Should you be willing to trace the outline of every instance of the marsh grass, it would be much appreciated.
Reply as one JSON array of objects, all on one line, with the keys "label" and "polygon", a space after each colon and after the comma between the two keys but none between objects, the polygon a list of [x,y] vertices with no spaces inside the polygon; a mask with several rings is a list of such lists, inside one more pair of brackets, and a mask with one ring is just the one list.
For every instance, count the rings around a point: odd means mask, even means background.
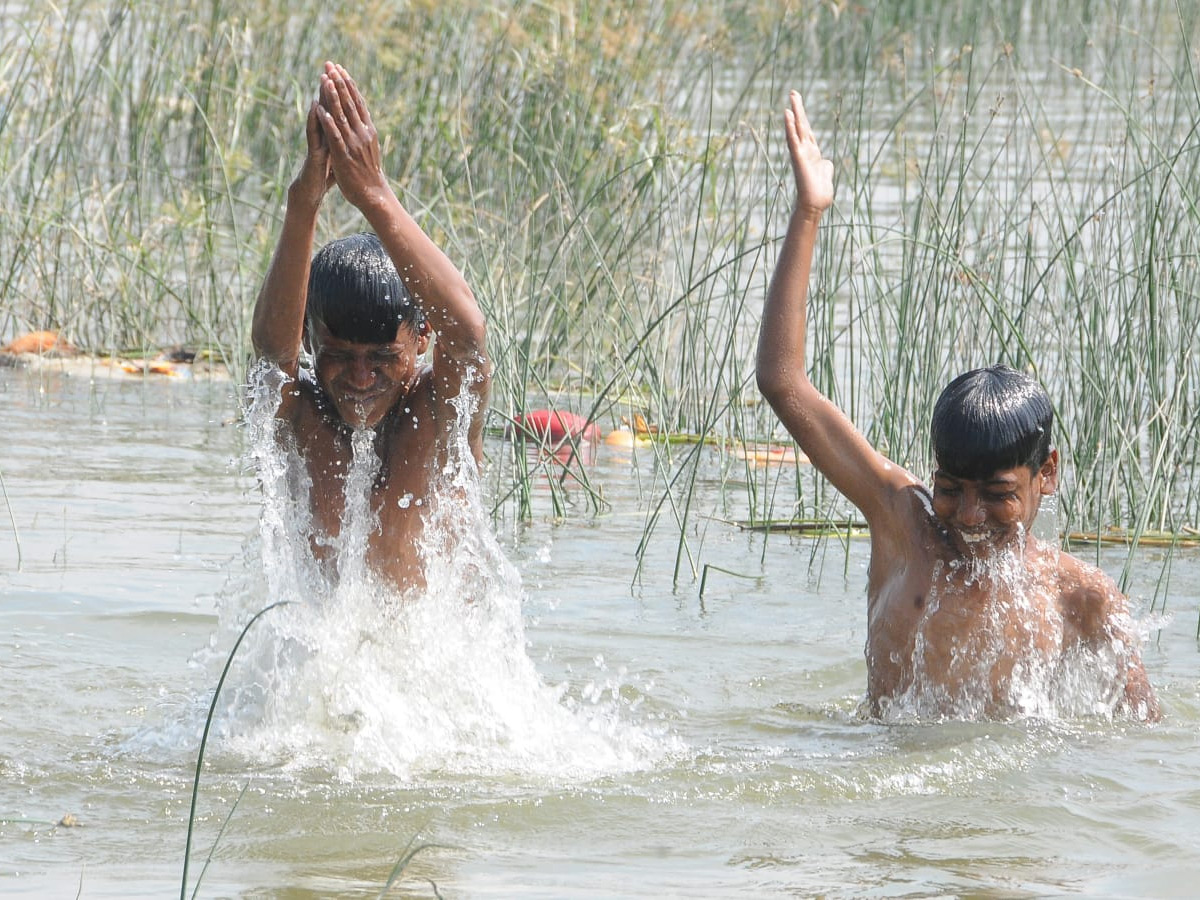
[{"label": "marsh grass", "polygon": [[[292,601],[279,601],[262,608],[246,622],[229,652],[213,692],[198,749],[190,803],[181,878],[181,900],[186,900],[192,844],[204,757],[220,694],[240,646],[252,626],[269,611],[288,604]],[[246,790],[244,786],[220,828],[207,857],[203,868],[193,887],[192,898],[196,896],[204,873],[207,869],[220,838]]]},{"label": "marsh grass", "polygon": [[[491,407],[496,430],[536,404],[584,413],[607,429],[638,414],[657,426],[644,479],[646,544],[664,533],[677,543],[674,581],[702,578],[700,514],[763,522],[786,518],[843,521],[849,511],[808,468],[760,467],[721,449],[736,441],[785,438],[753,387],[753,352],[759,312],[793,194],[778,116],[788,87],[800,87],[838,178],[837,199],[821,234],[811,309],[812,376],[893,459],[927,475],[926,421],[939,388],[959,370],[997,360],[1037,372],[1056,402],[1065,470],[1060,517],[1065,531],[1175,531],[1200,522],[1197,458],[1200,128],[1195,2],[1131,2],[1112,9],[1079,0],[1056,4],[907,1],[880,5],[675,2],[631,4],[376,2],[348,11],[305,3],[283,12],[251,0],[207,3],[75,0],[55,9],[16,6],[0,28],[0,336],[52,327],[93,352],[147,352],[170,343],[208,348],[242,371],[250,307],[277,235],[284,193],[303,152],[302,120],[323,58],[342,59],[364,87],[384,142],[385,164],[406,204],[468,274],[488,318],[496,376]],[[500,443],[488,465],[498,519],[606,514],[605,492],[582,452],[563,459]],[[356,212],[334,196],[322,221],[320,240],[362,227]]]}]

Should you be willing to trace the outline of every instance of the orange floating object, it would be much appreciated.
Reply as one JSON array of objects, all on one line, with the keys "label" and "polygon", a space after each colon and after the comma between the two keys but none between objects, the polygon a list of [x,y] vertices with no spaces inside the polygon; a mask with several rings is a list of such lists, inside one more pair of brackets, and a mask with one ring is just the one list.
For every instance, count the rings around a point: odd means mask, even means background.
[{"label": "orange floating object", "polygon": [[[657,434],[659,430],[658,426],[648,424],[644,416],[639,413],[634,415],[632,426],[635,433],[639,435],[644,435]],[[623,422],[629,424],[628,420],[622,417]]]},{"label": "orange floating object", "polygon": [[651,445],[651,441],[644,436],[627,429],[617,429],[610,432],[603,438],[606,445],[630,449],[637,447],[646,447]]},{"label": "orange floating object", "polygon": [[758,465],[809,463],[809,459],[802,454],[798,454],[794,447],[783,445],[769,445],[765,444],[755,445],[738,444],[732,447],[732,455]]},{"label": "orange floating object", "polygon": [[153,374],[177,377],[180,371],[170,362],[159,360],[153,360],[146,362],[123,361],[119,365],[122,370],[127,373],[144,375]]},{"label": "orange floating object", "polygon": [[584,417],[570,412],[539,409],[514,417],[514,424],[518,435],[556,444],[571,439],[582,441],[598,441],[602,435],[599,427]]},{"label": "orange floating object", "polygon": [[34,331],[18,337],[2,348],[4,352],[15,354],[42,354],[51,353],[61,355],[67,355],[77,352],[75,347],[61,337],[58,333],[51,331]]}]

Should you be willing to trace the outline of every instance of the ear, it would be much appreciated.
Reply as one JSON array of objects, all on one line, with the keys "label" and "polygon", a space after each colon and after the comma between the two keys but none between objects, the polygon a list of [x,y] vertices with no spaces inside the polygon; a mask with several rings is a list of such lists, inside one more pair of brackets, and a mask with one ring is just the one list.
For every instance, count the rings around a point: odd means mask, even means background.
[{"label": "ear", "polygon": [[428,347],[431,337],[431,329],[427,321],[422,321],[418,327],[417,349],[418,355],[424,354]]},{"label": "ear", "polygon": [[1039,470],[1041,481],[1040,493],[1044,496],[1053,495],[1057,491],[1059,455],[1056,448],[1052,448],[1048,457]]}]

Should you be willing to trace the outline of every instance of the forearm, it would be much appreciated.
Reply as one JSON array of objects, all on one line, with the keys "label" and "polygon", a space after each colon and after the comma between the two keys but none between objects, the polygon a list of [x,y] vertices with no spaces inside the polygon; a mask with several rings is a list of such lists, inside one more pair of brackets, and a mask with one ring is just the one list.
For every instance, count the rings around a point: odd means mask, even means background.
[{"label": "forearm", "polygon": [[1125,687],[1125,705],[1131,715],[1149,722],[1156,722],[1162,717],[1157,699],[1141,661],[1137,659],[1132,662],[1127,669]]},{"label": "forearm", "polygon": [[286,368],[294,367],[298,359],[302,340],[308,278],[320,201],[305,195],[296,183],[290,189],[280,238],[256,302],[253,316],[252,341],[257,354]]},{"label": "forearm", "polygon": [[756,357],[756,371],[759,388],[774,407],[781,393],[790,393],[808,383],[806,363],[806,330],[807,298],[820,212],[797,207],[793,212],[765,302]]},{"label": "forearm", "polygon": [[421,228],[389,189],[385,195],[359,207],[388,252],[402,280],[423,312],[436,335],[438,351],[449,359],[470,364],[485,364],[485,325],[483,315],[465,278],[454,264]]}]

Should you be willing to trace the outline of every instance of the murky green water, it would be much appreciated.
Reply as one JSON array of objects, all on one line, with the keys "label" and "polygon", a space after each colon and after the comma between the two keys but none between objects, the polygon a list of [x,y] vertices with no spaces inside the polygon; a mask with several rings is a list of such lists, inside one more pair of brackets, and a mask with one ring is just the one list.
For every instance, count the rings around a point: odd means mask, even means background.
[{"label": "murky green water", "polygon": [[[650,464],[605,447],[593,467],[614,511],[601,519],[554,524],[545,516],[500,537],[522,580],[525,645],[540,720],[523,730],[486,721],[459,690],[471,676],[462,657],[441,671],[401,659],[353,673],[338,689],[359,686],[389,706],[376,730],[311,717],[302,701],[287,709],[308,728],[272,745],[266,734],[222,733],[210,750],[199,798],[192,881],[228,817],[199,895],[211,897],[376,896],[409,842],[429,843],[401,877],[396,895],[457,897],[994,896],[1188,896],[1200,871],[1200,683],[1195,635],[1200,556],[1184,551],[1172,567],[1166,618],[1145,647],[1146,666],[1164,704],[1164,721],[1155,727],[1087,720],[882,726],[856,716],[863,685],[865,545],[757,536],[699,517],[691,535],[698,561],[753,577],[735,578],[710,569],[704,599],[693,581],[671,588],[675,546],[663,528],[634,587],[630,584],[644,519],[635,488]],[[178,893],[199,727],[229,640],[217,610],[260,600],[255,541],[259,496],[239,461],[242,438],[224,385],[78,379],[0,369],[0,400],[8,412],[0,464],[19,540],[0,509],[0,662],[5,688],[0,721],[0,889],[4,896],[160,897]],[[1141,615],[1163,567],[1149,552],[1140,560],[1132,594]],[[334,702],[315,681],[302,687],[320,704]],[[718,507],[715,478],[701,493],[704,505]],[[1116,573],[1124,557],[1105,552],[1100,563]],[[80,827],[54,827],[69,812]]]}]

